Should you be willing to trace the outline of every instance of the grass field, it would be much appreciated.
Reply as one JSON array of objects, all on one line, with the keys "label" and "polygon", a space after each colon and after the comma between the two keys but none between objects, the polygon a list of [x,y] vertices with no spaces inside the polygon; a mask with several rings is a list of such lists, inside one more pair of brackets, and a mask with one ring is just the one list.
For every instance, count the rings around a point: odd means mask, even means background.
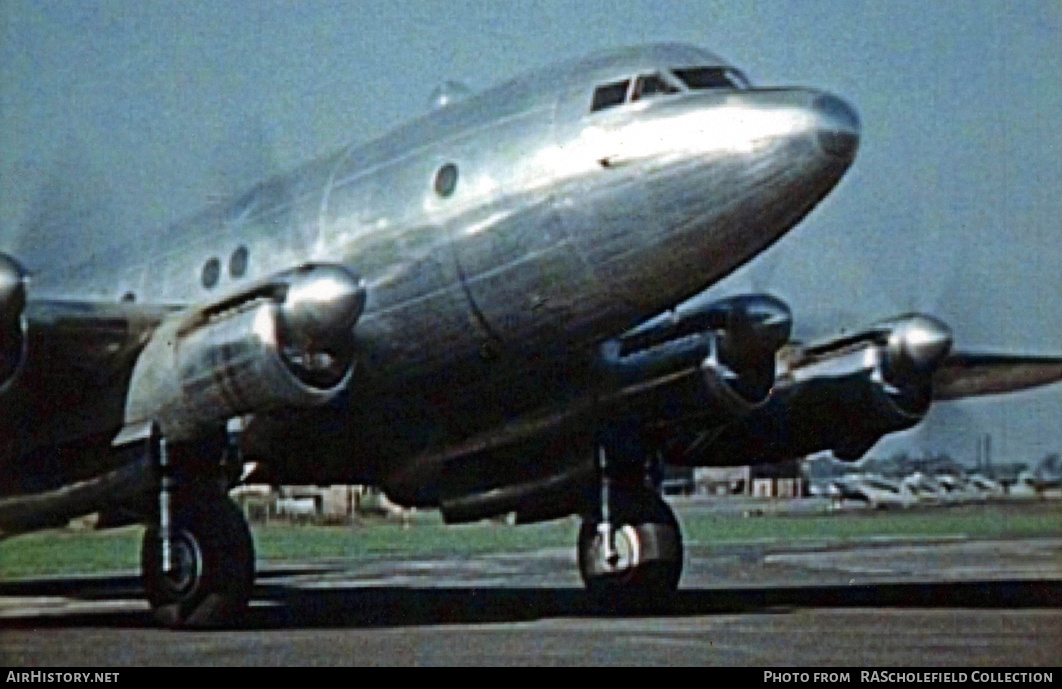
[{"label": "grass field", "polygon": [[[744,517],[715,514],[710,509],[677,507],[687,543],[773,543],[791,545],[871,540],[885,538],[1003,538],[1062,534],[1062,501],[1047,502],[1003,503],[946,508],[888,511],[847,511],[843,513]],[[487,552],[514,552],[553,547],[574,547],[578,523],[575,519],[518,527],[492,522],[458,526],[444,526],[436,514],[420,515],[408,525],[388,520],[367,520],[348,526],[316,526],[273,523],[253,528],[258,560],[275,562],[362,558],[383,555],[422,557],[442,554],[471,556]],[[0,542],[0,578],[138,571],[142,528],[131,527],[105,532],[59,530],[26,535]]]},{"label": "grass field", "polygon": [[732,542],[861,541],[891,538],[996,538],[1062,535],[1062,500],[1049,502],[1001,503],[947,507],[927,507],[905,510],[862,510],[810,515],[777,515],[752,518],[742,518],[700,513],[682,515],[682,525],[688,542]]}]

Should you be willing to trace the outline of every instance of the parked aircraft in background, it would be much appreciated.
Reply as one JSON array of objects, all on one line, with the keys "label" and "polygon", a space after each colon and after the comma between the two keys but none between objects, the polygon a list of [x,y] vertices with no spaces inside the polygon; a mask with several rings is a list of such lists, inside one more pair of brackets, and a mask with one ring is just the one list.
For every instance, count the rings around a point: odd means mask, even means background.
[{"label": "parked aircraft in background", "polygon": [[925,502],[945,502],[953,492],[959,488],[958,484],[926,475],[920,472],[915,472],[901,480],[900,487],[911,495],[917,500]]},{"label": "parked aircraft in background", "polygon": [[[1005,392],[1062,378],[1062,359],[953,354],[950,330],[931,316],[910,314],[814,344],[790,343],[791,312],[779,298],[759,293],[713,301],[700,293],[787,233],[832,190],[855,159],[861,127],[855,109],[834,95],[806,88],[753,88],[735,66],[704,50],[680,45],[654,45],[610,52],[540,70],[466,99],[440,98],[434,111],[366,145],[352,146],[264,182],[168,228],[116,228],[113,248],[61,262],[6,255],[0,261],[0,524],[7,534],[58,525],[96,511],[104,524],[146,523],[142,569],[147,597],[160,621],[175,627],[223,624],[244,607],[252,590],[254,557],[247,525],[225,494],[237,482],[374,484],[402,505],[439,508],[451,523],[513,512],[520,523],[580,514],[579,566],[587,586],[604,596],[658,595],[677,587],[684,555],[677,520],[653,488],[661,464],[720,465],[780,461],[827,449],[844,458],[858,458],[883,435],[918,424],[933,400]],[[42,222],[26,231],[49,244],[79,247],[77,222]]]},{"label": "parked aircraft in background", "polygon": [[1048,491],[1062,489],[1062,462],[1057,455],[1050,455],[1045,458],[1032,470],[1023,471],[1018,477],[1018,484],[1040,495]]},{"label": "parked aircraft in background", "polygon": [[1003,486],[999,482],[976,473],[968,478],[968,485],[973,492],[975,497],[984,499],[993,498],[1000,498],[1005,496],[1006,492]]},{"label": "parked aircraft in background", "polygon": [[920,500],[921,494],[905,482],[891,481],[880,476],[868,475],[850,475],[830,483],[830,496],[838,502],[851,501],[859,502],[871,508],[906,508],[915,504]]}]

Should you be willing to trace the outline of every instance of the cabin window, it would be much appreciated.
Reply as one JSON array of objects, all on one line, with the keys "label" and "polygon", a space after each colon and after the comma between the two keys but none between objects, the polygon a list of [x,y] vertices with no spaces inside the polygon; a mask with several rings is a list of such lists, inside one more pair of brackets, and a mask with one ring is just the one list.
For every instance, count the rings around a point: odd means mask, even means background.
[{"label": "cabin window", "polygon": [[245,274],[248,264],[249,253],[247,247],[241,245],[232,254],[229,261],[229,273],[232,278],[240,278]]},{"label": "cabin window", "polygon": [[679,90],[674,86],[666,81],[660,74],[653,74],[639,77],[635,84],[631,99],[633,101],[658,95],[675,93]]},{"label": "cabin window", "polygon": [[216,258],[211,258],[204,264],[201,275],[201,282],[204,288],[211,289],[217,285],[220,277],[220,261]]},{"label": "cabin window", "polygon": [[437,171],[434,182],[434,191],[441,197],[449,197],[454,192],[458,178],[458,171],[456,165],[448,162]]},{"label": "cabin window", "polygon": [[630,80],[623,80],[598,87],[594,93],[591,109],[591,113],[601,110],[623,104],[625,102]]},{"label": "cabin window", "polygon": [[726,67],[701,67],[697,68],[675,69],[671,71],[692,90],[715,89],[733,89],[744,90],[750,87],[749,83],[742,73],[732,68]]}]

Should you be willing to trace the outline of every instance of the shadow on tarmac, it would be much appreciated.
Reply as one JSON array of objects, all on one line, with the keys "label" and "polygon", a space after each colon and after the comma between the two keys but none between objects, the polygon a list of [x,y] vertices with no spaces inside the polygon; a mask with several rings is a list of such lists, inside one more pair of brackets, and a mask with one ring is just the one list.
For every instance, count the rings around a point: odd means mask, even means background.
[{"label": "shadow on tarmac", "polygon": [[[238,628],[248,630],[335,628],[368,628],[525,622],[553,618],[687,617],[726,614],[784,614],[798,609],[821,608],[1062,608],[1062,580],[1023,580],[945,583],[916,583],[833,586],[758,587],[723,589],[681,589],[667,600],[617,605],[598,601],[579,588],[441,587],[346,587],[311,589],[269,582],[285,573],[273,570],[260,576],[250,610]],[[78,600],[101,602],[138,599],[142,594],[138,576],[42,579],[0,583],[0,596],[64,596]],[[36,614],[0,619],[2,628],[156,628],[145,604],[144,612],[112,611]]]}]

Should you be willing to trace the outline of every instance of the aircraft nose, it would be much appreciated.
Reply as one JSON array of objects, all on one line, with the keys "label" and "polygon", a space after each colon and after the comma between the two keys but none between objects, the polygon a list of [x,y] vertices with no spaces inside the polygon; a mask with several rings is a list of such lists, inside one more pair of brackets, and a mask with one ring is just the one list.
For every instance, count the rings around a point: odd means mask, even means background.
[{"label": "aircraft nose", "polygon": [[852,106],[840,98],[828,93],[823,93],[814,99],[811,107],[817,118],[816,137],[819,147],[828,155],[848,160],[853,159],[858,146],[860,134],[860,122],[858,114]]}]

